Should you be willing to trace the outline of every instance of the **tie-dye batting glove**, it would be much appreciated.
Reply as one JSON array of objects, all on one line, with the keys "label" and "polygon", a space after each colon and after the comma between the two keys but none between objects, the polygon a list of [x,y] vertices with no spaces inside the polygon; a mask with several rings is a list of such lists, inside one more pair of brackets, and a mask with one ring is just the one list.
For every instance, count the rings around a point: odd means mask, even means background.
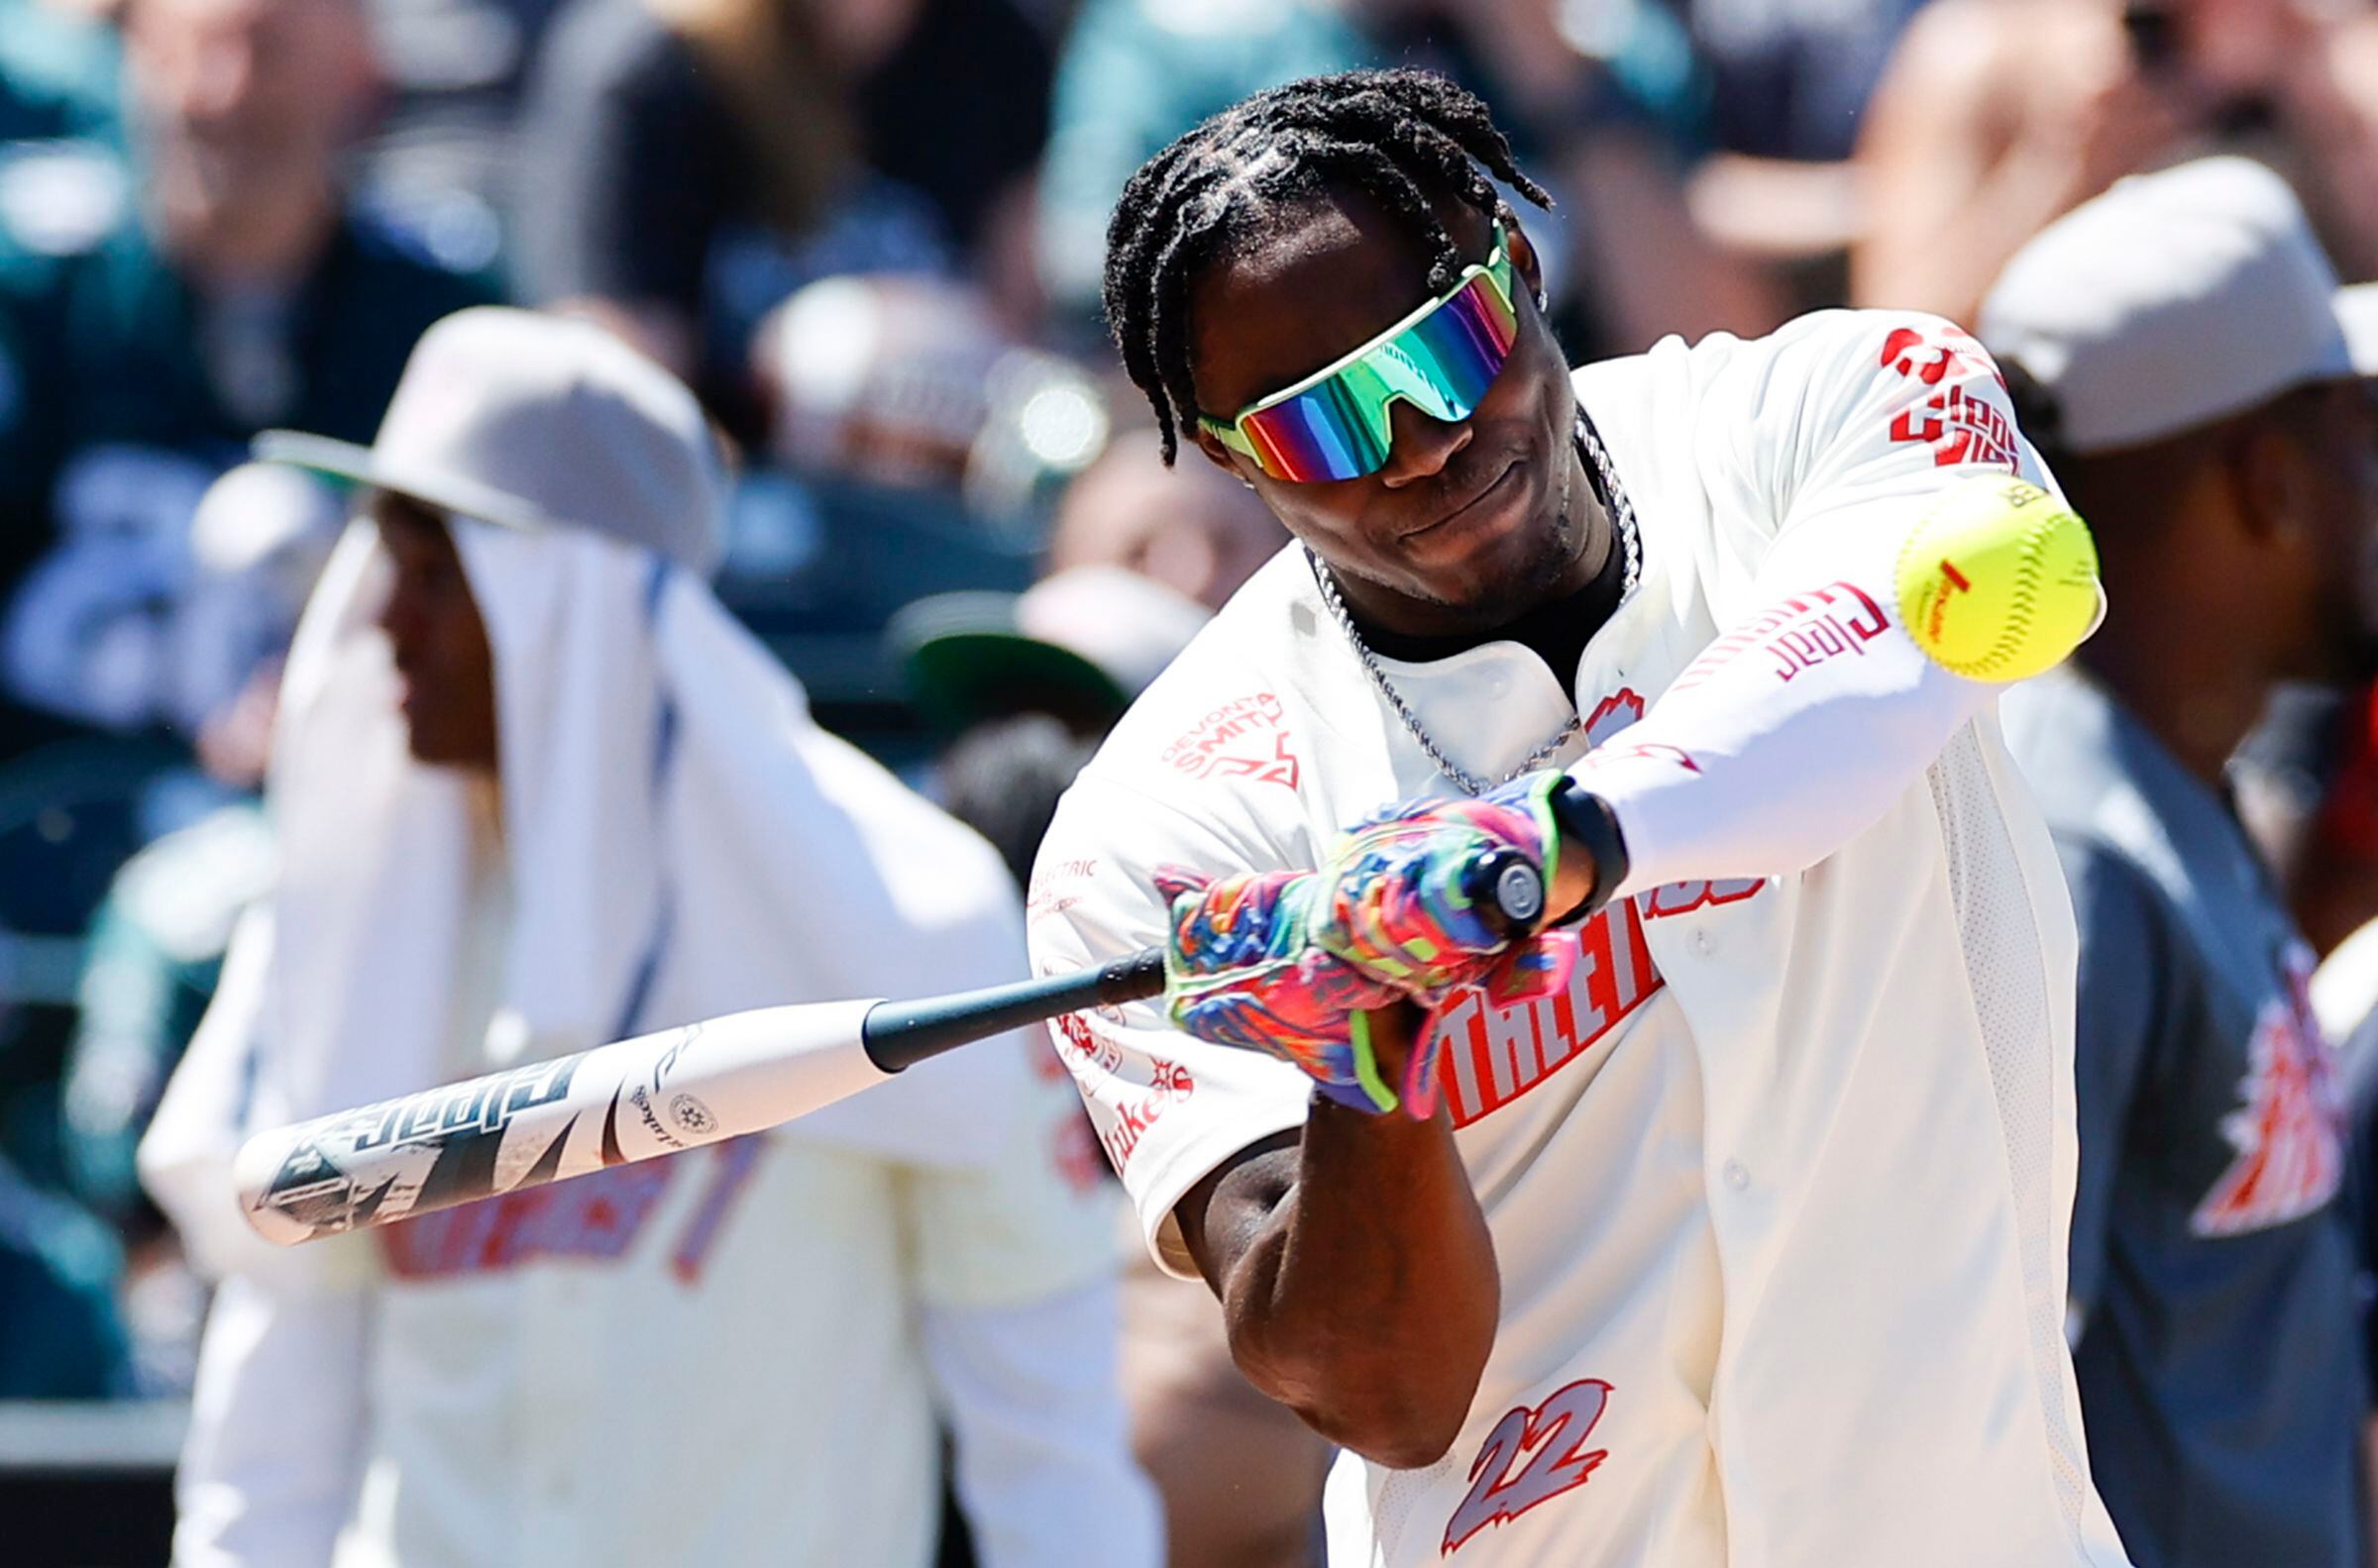
[{"label": "tie-dye batting glove", "polygon": [[1166,953],[1166,1006],[1172,1021],[1194,1038],[1271,1055],[1303,1071],[1329,1099],[1356,1109],[1379,1112],[1395,1109],[1400,1101],[1379,1069],[1362,1013],[1407,999],[1402,988],[1364,974],[1309,941],[1309,910],[1320,881],[1315,873],[1281,872],[1237,874],[1215,882],[1183,868],[1166,867],[1153,877],[1171,911]]},{"label": "tie-dye batting glove", "polygon": [[[1439,1047],[1433,1012],[1454,989],[1476,984],[1497,1006],[1565,988],[1575,948],[1532,938],[1558,842],[1549,801],[1562,776],[1544,773],[1473,799],[1409,803],[1372,817],[1344,838],[1320,873],[1241,874],[1213,884],[1193,873],[1167,869],[1155,880],[1171,903],[1167,1000],[1173,1021],[1194,1037],[1262,1051],[1295,1064],[1340,1103],[1381,1111],[1401,1106],[1422,1120],[1435,1113]],[[1386,1082],[1361,1013],[1409,998],[1432,1011],[1407,1059],[1398,1094]]]},{"label": "tie-dye batting glove", "polygon": [[[1565,776],[1548,770],[1516,780],[1474,798],[1411,800],[1377,812],[1343,836],[1329,853],[1310,917],[1313,942],[1369,977],[1397,985],[1417,998],[1431,1001],[1458,986],[1497,979],[1521,989],[1492,998],[1503,1002],[1548,989],[1529,978],[1543,954],[1531,937],[1556,871],[1561,841],[1551,799]],[[1536,878],[1534,902],[1497,901],[1494,877],[1480,875],[1498,867],[1523,867]]]}]

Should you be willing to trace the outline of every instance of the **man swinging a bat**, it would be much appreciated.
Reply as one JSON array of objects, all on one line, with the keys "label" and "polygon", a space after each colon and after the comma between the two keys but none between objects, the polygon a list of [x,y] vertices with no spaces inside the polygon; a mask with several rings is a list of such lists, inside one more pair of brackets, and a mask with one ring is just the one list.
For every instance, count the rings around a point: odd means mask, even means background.
[{"label": "man swinging a bat", "polygon": [[[1080,1110],[1034,1064],[1044,1046],[1009,1033],[782,1132],[713,1142],[734,1107],[717,1093],[639,1094],[526,1141],[506,1138],[568,1099],[577,1049],[765,1003],[909,990],[916,970],[962,985],[1010,978],[1023,959],[1014,889],[993,850],[810,720],[797,685],[714,598],[725,475],[692,393],[594,326],[506,309],[451,316],[421,340],[372,449],[276,434],[259,452],[356,481],[359,513],[310,602],[289,661],[269,791],[281,868],[143,1149],[144,1176],[200,1254],[227,1272],[203,1345],[174,1551],[182,1567],[841,1562],[924,1568],[938,1534],[940,1420],[953,1430],[957,1491],[986,1568],[1157,1563],[1155,1504],[1129,1457],[1113,1368],[1112,1208],[1060,1156]],[[282,1222],[329,1233],[411,1213],[411,1219],[281,1254],[245,1235],[230,1202],[229,1144],[245,1130],[416,1092],[415,1111],[360,1129],[348,1150],[386,1158],[369,1177],[329,1159],[291,1173]],[[535,1171],[583,1138],[598,1174],[547,1187]],[[679,1159],[623,1164],[621,1153],[701,1144]]]},{"label": "man swinging a bat", "polygon": [[[1916,314],[1823,313],[1755,342],[1721,336],[1569,371],[1544,319],[1540,255],[1502,190],[1542,203],[1478,101],[1436,77],[1396,70],[1302,81],[1256,96],[1192,131],[1137,172],[1113,217],[1105,285],[1110,324],[1170,455],[1185,442],[1258,490],[1296,537],[1135,705],[1061,806],[1029,893],[1035,967],[1059,975],[1166,944],[1168,995],[1064,1019],[1062,1049],[1163,1266],[1212,1285],[1245,1374],[1360,1460],[1363,1506],[1333,1523],[1332,1564],[1593,1568],[2115,1568],[2124,1555],[2092,1486],[2061,1318],[2073,1179],[2073,922],[2049,838],[2002,749],[1991,685],[1949,674],[1909,638],[1893,590],[1900,544],[1951,489],[2020,475],[2052,491],[1986,354],[1952,325]],[[1549,921],[1520,940],[1482,910],[1468,867],[1513,854],[1546,872]]]}]

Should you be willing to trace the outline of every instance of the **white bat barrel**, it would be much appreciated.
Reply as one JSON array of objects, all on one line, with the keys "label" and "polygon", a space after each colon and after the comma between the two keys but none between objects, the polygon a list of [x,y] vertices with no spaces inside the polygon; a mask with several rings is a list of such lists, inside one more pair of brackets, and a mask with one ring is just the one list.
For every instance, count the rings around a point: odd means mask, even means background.
[{"label": "white bat barrel", "polygon": [[252,1225],[268,1239],[285,1246],[762,1130],[835,1102],[891,1076],[868,1057],[861,1028],[873,999],[755,1009],[595,1048],[259,1134],[240,1151],[234,1170],[240,1202]]}]

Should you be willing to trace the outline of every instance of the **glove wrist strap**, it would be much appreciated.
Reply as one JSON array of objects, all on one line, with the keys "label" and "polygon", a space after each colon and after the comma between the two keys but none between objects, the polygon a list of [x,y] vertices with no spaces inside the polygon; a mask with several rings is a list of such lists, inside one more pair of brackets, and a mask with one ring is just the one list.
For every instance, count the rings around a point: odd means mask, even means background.
[{"label": "glove wrist strap", "polygon": [[1560,836],[1562,851],[1581,851],[1593,866],[1594,878],[1593,890],[1580,905],[1547,923],[1558,925],[1572,924],[1589,916],[1604,907],[1631,871],[1622,831],[1608,802],[1566,776],[1556,784],[1550,794],[1550,808]]}]

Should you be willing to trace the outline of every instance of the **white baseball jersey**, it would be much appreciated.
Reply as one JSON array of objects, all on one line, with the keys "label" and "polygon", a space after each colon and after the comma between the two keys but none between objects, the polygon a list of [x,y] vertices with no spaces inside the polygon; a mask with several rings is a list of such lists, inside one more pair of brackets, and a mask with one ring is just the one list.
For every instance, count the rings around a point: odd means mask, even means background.
[{"label": "white baseball jersey", "polygon": [[[767,1133],[448,1211],[376,1233],[389,1277],[378,1293],[358,1494],[335,1559],[340,1568],[394,1568],[395,1564],[927,1563],[937,1537],[938,1405],[951,1394],[929,1354],[965,1347],[945,1326],[990,1308],[1034,1307],[1096,1288],[1074,1331],[1112,1334],[1112,1288],[1083,1262],[1099,1217],[1095,1192],[1068,1195],[1049,1160],[1060,1121],[1048,1107],[1020,1121],[993,1167],[937,1172]],[[993,1508],[1063,1506],[1079,1499],[1003,1497],[997,1483],[978,1495]],[[1044,1540],[993,1560],[1062,1561]]]},{"label": "white baseball jersey", "polygon": [[[941,1418],[953,1430],[957,1489],[987,1566],[1152,1565],[1161,1558],[1156,1503],[1130,1459],[1115,1362],[1114,1205],[1062,1071],[1037,1031],[980,1043],[779,1130],[493,1198],[249,1264],[238,1256],[202,1352],[175,1548],[181,1568],[641,1568],[654,1564],[840,1563],[924,1568],[937,1534]],[[177,1210],[231,1222],[230,1152],[240,1131],[784,997],[880,994],[996,983],[1023,966],[1017,891],[993,850],[807,718],[798,687],[703,586],[641,552],[581,531],[515,532],[457,522],[454,532],[494,656],[502,783],[480,789],[410,760],[374,618],[384,554],[368,525],[341,548],[292,653],[271,796],[282,869],[264,916],[226,962],[241,984],[220,994],[181,1074],[256,1086],[246,1111],[218,1088],[160,1124],[195,1123],[151,1186]]]},{"label": "white baseball jersey", "polygon": [[[1366,1539],[1332,1538],[1333,1563],[1807,1568],[2119,1565],[2123,1553],[2091,1486],[2060,1318],[2075,1159],[2071,1082],[2075,931],[2052,847],[2003,751],[1988,691],[1923,661],[1878,587],[1924,499],[1953,478],[2015,469],[2049,483],[2015,434],[1994,367],[1968,337],[1932,317],[1829,312],[1753,343],[1720,336],[1579,370],[1574,382],[1641,521],[1642,575],[1565,686],[1533,652],[1496,641],[1430,664],[1380,663],[1432,736],[1465,770],[1500,778],[1577,711],[1588,732],[1560,760],[1613,801],[1636,863],[1620,899],[1576,928],[1579,956],[1566,994],[1501,1009],[1464,991],[1443,1004],[1445,1097],[1497,1251],[1503,1318],[1465,1425],[1440,1464],[1413,1472],[1369,1468]],[[1164,939],[1150,873],[1169,861],[1208,872],[1315,866],[1334,832],[1389,799],[1453,791],[1373,686],[1295,549],[1268,565],[1135,706],[1066,799],[1040,860],[1029,906],[1036,965],[1058,973]],[[1146,1003],[1064,1020],[1067,1058],[1161,1262],[1190,1271],[1171,1210],[1189,1187],[1238,1151],[1306,1117],[1310,1085],[1286,1064],[1189,1040]]]}]

